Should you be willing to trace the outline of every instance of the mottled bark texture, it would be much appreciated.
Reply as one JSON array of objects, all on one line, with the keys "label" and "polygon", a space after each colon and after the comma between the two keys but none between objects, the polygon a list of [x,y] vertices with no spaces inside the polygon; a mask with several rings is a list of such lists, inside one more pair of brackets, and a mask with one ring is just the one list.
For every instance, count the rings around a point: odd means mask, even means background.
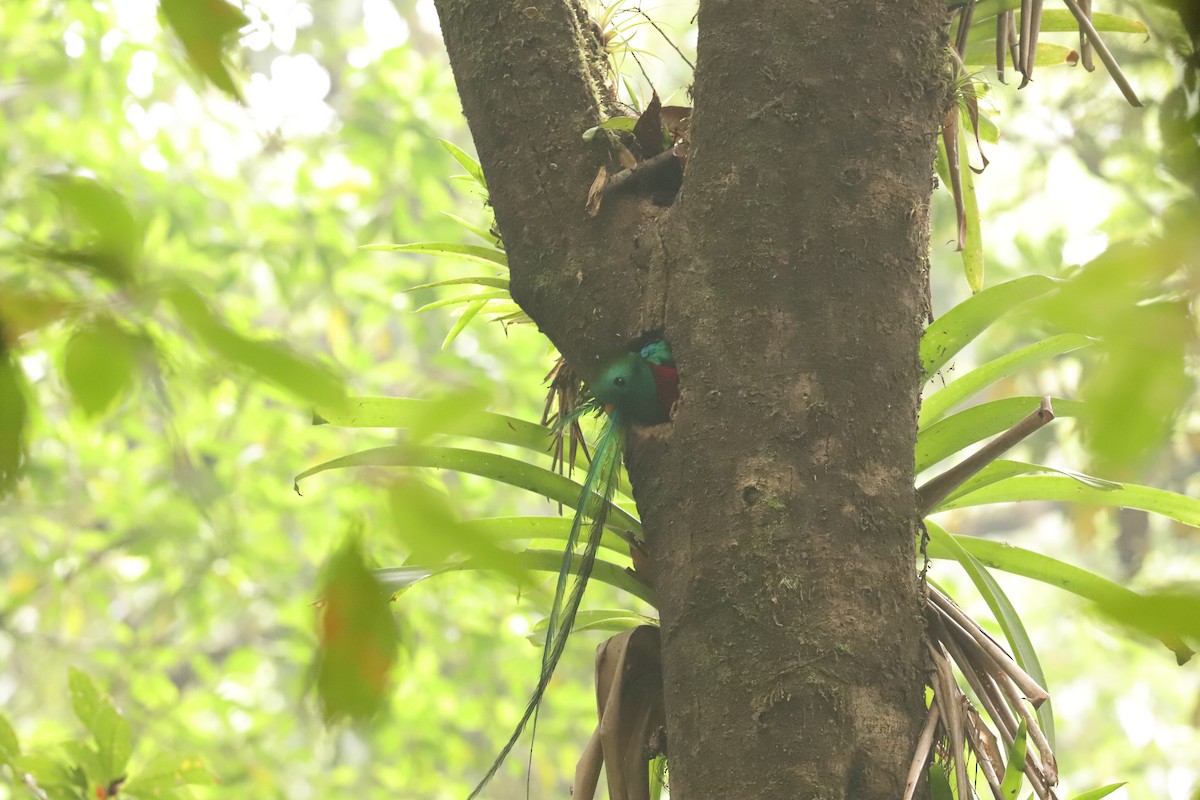
[{"label": "mottled bark texture", "polygon": [[914,570],[915,507],[912,470],[918,390],[917,345],[927,305],[927,220],[936,125],[947,102],[942,0],[831,2],[827,0],[701,0],[691,153],[682,193],[669,211],[632,196],[612,195],[594,220],[584,210],[588,187],[607,154],[580,136],[612,111],[598,46],[577,0],[437,0],[446,44],[510,258],[514,296],[577,368],[587,375],[600,360],[650,330],[663,331],[680,366],[683,396],[672,424],[635,432],[627,459],[645,527],[662,624],[672,800],[771,798],[893,800],[900,794],[922,711],[921,605]]}]

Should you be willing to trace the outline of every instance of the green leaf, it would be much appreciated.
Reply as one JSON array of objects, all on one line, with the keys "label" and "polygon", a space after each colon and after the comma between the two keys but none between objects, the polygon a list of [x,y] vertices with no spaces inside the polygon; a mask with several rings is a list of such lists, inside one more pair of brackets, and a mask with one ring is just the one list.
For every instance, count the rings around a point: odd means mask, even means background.
[{"label": "green leaf", "polygon": [[0,498],[4,497],[17,482],[24,460],[26,431],[28,423],[28,403],[24,373],[16,361],[9,355],[0,337]]},{"label": "green leaf", "polygon": [[1200,527],[1200,500],[1173,492],[1132,484],[1124,484],[1117,488],[1095,488],[1072,477],[1054,476],[1015,476],[998,481],[944,503],[938,510],[945,510],[1005,502],[1042,501],[1054,501],[1140,509],[1165,516],[1194,527]]},{"label": "green leaf", "polygon": [[[536,493],[552,502],[573,508],[578,506],[582,489],[580,484],[554,472],[510,457],[459,448],[422,445],[397,445],[371,449],[332,460],[308,469],[296,476],[296,484],[308,477],[328,470],[362,466],[391,467],[419,467],[445,469],[474,474]],[[641,526],[637,519],[618,505],[613,504],[609,512],[609,517],[613,524],[640,535]],[[594,494],[589,503],[597,503],[599,496]]]},{"label": "green leaf", "polygon": [[438,281],[412,286],[403,291],[409,292],[437,287],[453,285],[474,285],[490,287],[497,289],[509,290],[510,281],[506,278],[483,276],[475,276]]},{"label": "green leaf", "polygon": [[508,269],[507,253],[503,250],[492,246],[474,245],[450,242],[418,242],[405,244],[371,244],[359,246],[364,250],[390,252],[400,252],[464,258],[488,264],[498,265]]},{"label": "green leaf", "polygon": [[[1069,47],[1039,40],[1037,47],[1037,52],[1034,61],[1035,67],[1073,66],[1077,63],[1079,56],[1078,52]],[[996,62],[995,55],[994,34],[990,40],[970,40],[963,58],[964,64],[970,67],[994,67]]]},{"label": "green leaf", "polygon": [[517,446],[548,455],[552,445],[551,432],[547,427],[515,417],[483,411],[471,401],[479,395],[459,396],[430,399],[420,399],[389,397],[353,397],[336,406],[317,408],[315,423],[354,428],[377,427],[409,429],[418,437],[440,434],[468,437]]},{"label": "green leaf", "polygon": [[960,112],[962,120],[958,126],[958,139],[959,161],[965,217],[965,236],[961,253],[966,280],[973,295],[982,290],[984,282],[984,257],[979,206],[974,185],[975,174],[970,166],[966,133],[971,124],[966,112]]},{"label": "green leaf", "polygon": [[80,766],[67,764],[58,759],[40,753],[24,754],[16,760],[15,771],[19,773],[29,773],[37,784],[53,800],[91,800],[85,795],[88,785],[87,776]]},{"label": "green leaf", "polygon": [[1159,638],[1182,638],[1195,641],[1200,639],[1200,587],[1192,584],[1155,590],[1141,595],[1127,596],[1100,604],[1099,610],[1119,623]]},{"label": "green leaf", "polygon": [[422,313],[430,310],[457,305],[472,304],[479,304],[486,305],[486,303],[495,300],[506,299],[510,296],[507,290],[492,290],[472,294],[440,299],[421,306],[415,309],[414,313]]},{"label": "green leaf", "polygon": [[[1015,10],[1020,8],[1020,0],[1004,0],[1000,2],[986,1],[976,4],[972,19],[971,42],[995,41],[995,18],[1000,10]],[[1105,12],[1092,12],[1091,17],[1092,24],[1098,31],[1137,34],[1148,34],[1148,30],[1144,24],[1137,20]],[[1040,31],[1044,33],[1074,32],[1078,31],[1078,23],[1072,13],[1067,9],[1046,9],[1042,11]]]},{"label": "green leaf", "polygon": [[999,459],[987,465],[974,476],[960,486],[948,496],[947,500],[959,497],[987,485],[992,484],[1013,476],[1032,473],[1053,473],[1067,476],[1088,486],[1104,491],[1113,491],[1122,487],[1121,483],[1106,480],[1070,470],[1017,461]]},{"label": "green leaf", "polygon": [[[1091,21],[1098,32],[1107,32],[1150,35],[1145,24],[1138,20],[1110,13],[1100,12],[1092,12]],[[1046,9],[1042,11],[1041,24],[1041,32],[1077,32],[1079,28],[1077,21],[1069,9]]]},{"label": "green leaf", "polygon": [[942,766],[936,762],[931,762],[928,768],[928,773],[932,800],[955,800],[954,793],[947,775]]},{"label": "green leaf", "polygon": [[1032,364],[1090,345],[1093,340],[1080,334],[1061,334],[1013,352],[989,362],[958,377],[954,381],[923,400],[918,420],[919,426],[923,427],[943,416],[949,409],[979,392],[997,381],[1009,376]]},{"label": "green leaf", "polygon": [[[566,542],[572,525],[572,519],[568,517],[554,516],[520,516],[516,517],[482,518],[463,521],[460,526],[480,535],[485,535],[500,541],[551,540]],[[606,529],[602,536],[600,547],[627,556],[629,549],[628,543],[618,535]]]},{"label": "green leaf", "polygon": [[[935,542],[951,555],[963,568],[990,609],[1011,647],[1013,656],[1022,669],[1044,689],[1048,689],[1047,682],[1035,649],[1019,615],[1003,590],[991,575],[985,566],[977,560],[951,535],[935,523],[926,520],[925,525],[930,537],[930,544]],[[1036,709],[1041,727],[1052,747],[1055,741],[1055,730],[1051,700],[1047,700]]]},{"label": "green leaf", "polygon": [[67,212],[77,220],[93,237],[92,243],[81,251],[75,251],[76,258],[65,259],[89,268],[118,284],[128,283],[134,278],[142,247],[142,230],[125,199],[118,192],[94,179],[75,175],[56,175],[45,178],[49,188]]},{"label": "green leaf", "polygon": [[978,136],[981,141],[992,144],[998,144],[1000,139],[1000,131],[993,118],[984,113],[983,109],[979,109],[978,118]]},{"label": "green leaf", "polygon": [[[658,625],[658,620],[623,609],[590,609],[578,611],[571,628],[572,633],[580,631],[595,630],[617,633],[641,625]],[[549,618],[543,618],[536,623],[527,638],[538,647],[544,647]]]},{"label": "green leaf", "polygon": [[326,722],[333,722],[346,718],[363,721],[375,715],[387,700],[392,669],[397,659],[399,646],[399,633],[389,605],[389,593],[366,563],[357,535],[352,532],[326,567],[321,583],[322,611],[318,629],[319,643],[315,672],[315,683]]},{"label": "green leaf", "polygon": [[[375,571],[382,585],[390,591],[402,591],[427,578],[456,571],[491,570],[490,566],[471,560],[433,566],[412,565],[379,569]],[[596,559],[589,580],[604,583],[621,590],[653,606],[655,602],[651,589],[633,576],[626,568],[601,559]],[[557,574],[561,572],[564,553],[560,550],[527,549],[516,554],[525,570]],[[574,554],[569,570],[570,574],[577,574],[581,556]]]},{"label": "green leaf", "polygon": [[458,319],[448,332],[441,345],[441,349],[445,350],[488,303],[493,298],[489,297],[480,297],[469,304],[462,312]]},{"label": "green leaf", "polygon": [[476,235],[478,237],[491,245],[499,245],[499,241],[496,235],[486,228],[481,227],[463,218],[449,212],[441,211],[440,213]]},{"label": "green leaf", "polygon": [[17,736],[6,716],[0,713],[0,765],[13,763],[21,754],[20,744]]},{"label": "green leaf", "polygon": [[446,139],[439,139],[440,143],[450,154],[467,172],[470,177],[482,188],[487,189],[487,184],[480,163],[461,148]]},{"label": "green leaf", "polygon": [[248,369],[260,377],[315,405],[338,405],[344,400],[344,385],[338,377],[320,363],[299,354],[283,343],[252,339],[237,333],[220,319],[197,292],[189,287],[178,284],[167,294],[181,320],[191,332],[221,358]]},{"label": "green leaf", "polygon": [[1100,800],[1122,787],[1126,785],[1126,782],[1119,782],[1110,784],[1090,790],[1074,796],[1071,800]]},{"label": "green leaf", "polygon": [[236,40],[235,34],[251,22],[240,9],[224,0],[207,0],[201,3],[194,0],[159,0],[160,11],[168,26],[183,46],[193,67],[208,81],[237,101],[242,102],[243,98],[229,67],[227,50]]},{"label": "green leaf", "polygon": [[100,693],[86,674],[74,668],[69,668],[69,692],[73,708],[77,717],[93,736],[96,744],[101,766],[105,771],[99,782],[106,784],[123,775],[132,749],[131,729],[128,722],[117,710],[110,699]]},{"label": "green leaf", "polygon": [[1027,722],[1022,718],[1013,741],[1009,746],[1006,765],[1001,784],[1001,794],[1008,800],[1017,800],[1023,785],[1026,756]]},{"label": "green leaf", "polygon": [[138,350],[143,346],[136,338],[127,333],[112,320],[102,318],[76,330],[64,349],[63,378],[75,401],[87,415],[95,417],[107,411],[125,394],[132,382]]},{"label": "green leaf", "polygon": [[165,792],[188,785],[215,785],[218,781],[202,760],[194,757],[184,758],[164,753],[159,753],[151,758],[145,766],[135,772],[121,787],[120,795],[144,796],[148,798],[158,798]]},{"label": "green leaf", "polygon": [[[999,541],[962,535],[953,535],[954,540],[973,557],[986,566],[1050,585],[1101,605],[1110,605],[1136,603],[1141,597],[1136,593],[1099,575],[1062,561]],[[957,560],[953,552],[939,542],[931,540],[926,550],[930,558]],[[1190,658],[1191,651],[1179,641],[1159,636],[1167,647],[1173,651],[1181,662]]]},{"label": "green leaf", "polygon": [[923,335],[920,346],[920,356],[925,380],[929,380],[952,358],[983,331],[1004,314],[1026,302],[1055,288],[1061,282],[1045,276],[1032,275],[997,285],[982,291],[958,304],[929,325]]},{"label": "green leaf", "polygon": [[106,786],[111,779],[109,770],[103,758],[91,741],[83,740],[74,740],[65,742],[60,745],[62,751],[72,765],[82,771],[90,784]]},{"label": "green leaf", "polygon": [[[919,473],[968,446],[1008,429],[1040,406],[1041,398],[1024,396],[1003,399],[974,406],[945,418],[919,431],[915,451],[915,471]],[[1052,402],[1056,418],[1079,416],[1085,411],[1084,404],[1075,401],[1055,397]]]},{"label": "green leaf", "polygon": [[421,480],[408,476],[395,481],[389,486],[388,495],[393,527],[411,561],[426,564],[446,563],[452,556],[465,555],[477,562],[505,574],[518,586],[529,578],[512,552],[499,546],[495,538],[461,522],[446,493]]},{"label": "green leaf", "polygon": [[594,139],[597,133],[601,130],[605,130],[624,131],[631,132],[637,123],[637,117],[611,117],[597,126],[587,129],[583,134],[584,141],[590,141]]}]

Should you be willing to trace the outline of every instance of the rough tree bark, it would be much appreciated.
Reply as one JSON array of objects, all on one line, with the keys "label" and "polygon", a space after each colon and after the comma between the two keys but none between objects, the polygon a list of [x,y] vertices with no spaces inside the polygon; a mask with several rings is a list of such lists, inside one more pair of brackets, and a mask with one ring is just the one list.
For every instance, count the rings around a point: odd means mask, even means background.
[{"label": "rough tree bark", "polygon": [[669,210],[630,195],[608,197],[595,220],[585,214],[586,191],[607,153],[582,141],[580,133],[617,111],[605,86],[600,48],[579,0],[437,0],[446,45],[510,259],[513,296],[582,374],[647,331],[664,332],[680,367],[682,398],[672,424],[635,432],[627,459],[645,529],[662,621],[672,798],[894,799],[900,795],[923,709],[920,599],[914,569],[915,510],[912,469],[918,400],[918,341],[927,306],[927,222],[936,128],[948,100],[943,1],[701,0],[690,154],[683,191]]}]

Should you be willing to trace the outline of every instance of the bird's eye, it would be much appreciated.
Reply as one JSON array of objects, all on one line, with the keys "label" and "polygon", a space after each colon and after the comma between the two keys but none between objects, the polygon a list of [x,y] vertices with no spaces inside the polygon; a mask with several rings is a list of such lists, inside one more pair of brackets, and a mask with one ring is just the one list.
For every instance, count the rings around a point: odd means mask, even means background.
[{"label": "bird's eye", "polygon": [[626,384],[625,378],[621,377],[615,377],[613,383],[618,387],[622,387]]}]

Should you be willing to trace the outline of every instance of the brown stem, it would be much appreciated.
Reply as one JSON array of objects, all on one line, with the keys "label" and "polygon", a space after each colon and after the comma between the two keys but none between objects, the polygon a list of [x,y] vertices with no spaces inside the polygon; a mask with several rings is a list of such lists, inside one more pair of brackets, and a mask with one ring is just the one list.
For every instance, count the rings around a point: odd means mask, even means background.
[{"label": "brown stem", "polygon": [[626,183],[637,178],[648,177],[665,168],[677,157],[676,148],[673,147],[639,163],[635,169],[625,169],[613,175],[606,180],[601,191],[604,194],[618,189]]},{"label": "brown stem", "polygon": [[1039,408],[959,464],[932,479],[917,490],[918,510],[922,517],[928,514],[953,491],[1018,443],[1054,419],[1054,415],[1049,396],[1044,396]]}]

